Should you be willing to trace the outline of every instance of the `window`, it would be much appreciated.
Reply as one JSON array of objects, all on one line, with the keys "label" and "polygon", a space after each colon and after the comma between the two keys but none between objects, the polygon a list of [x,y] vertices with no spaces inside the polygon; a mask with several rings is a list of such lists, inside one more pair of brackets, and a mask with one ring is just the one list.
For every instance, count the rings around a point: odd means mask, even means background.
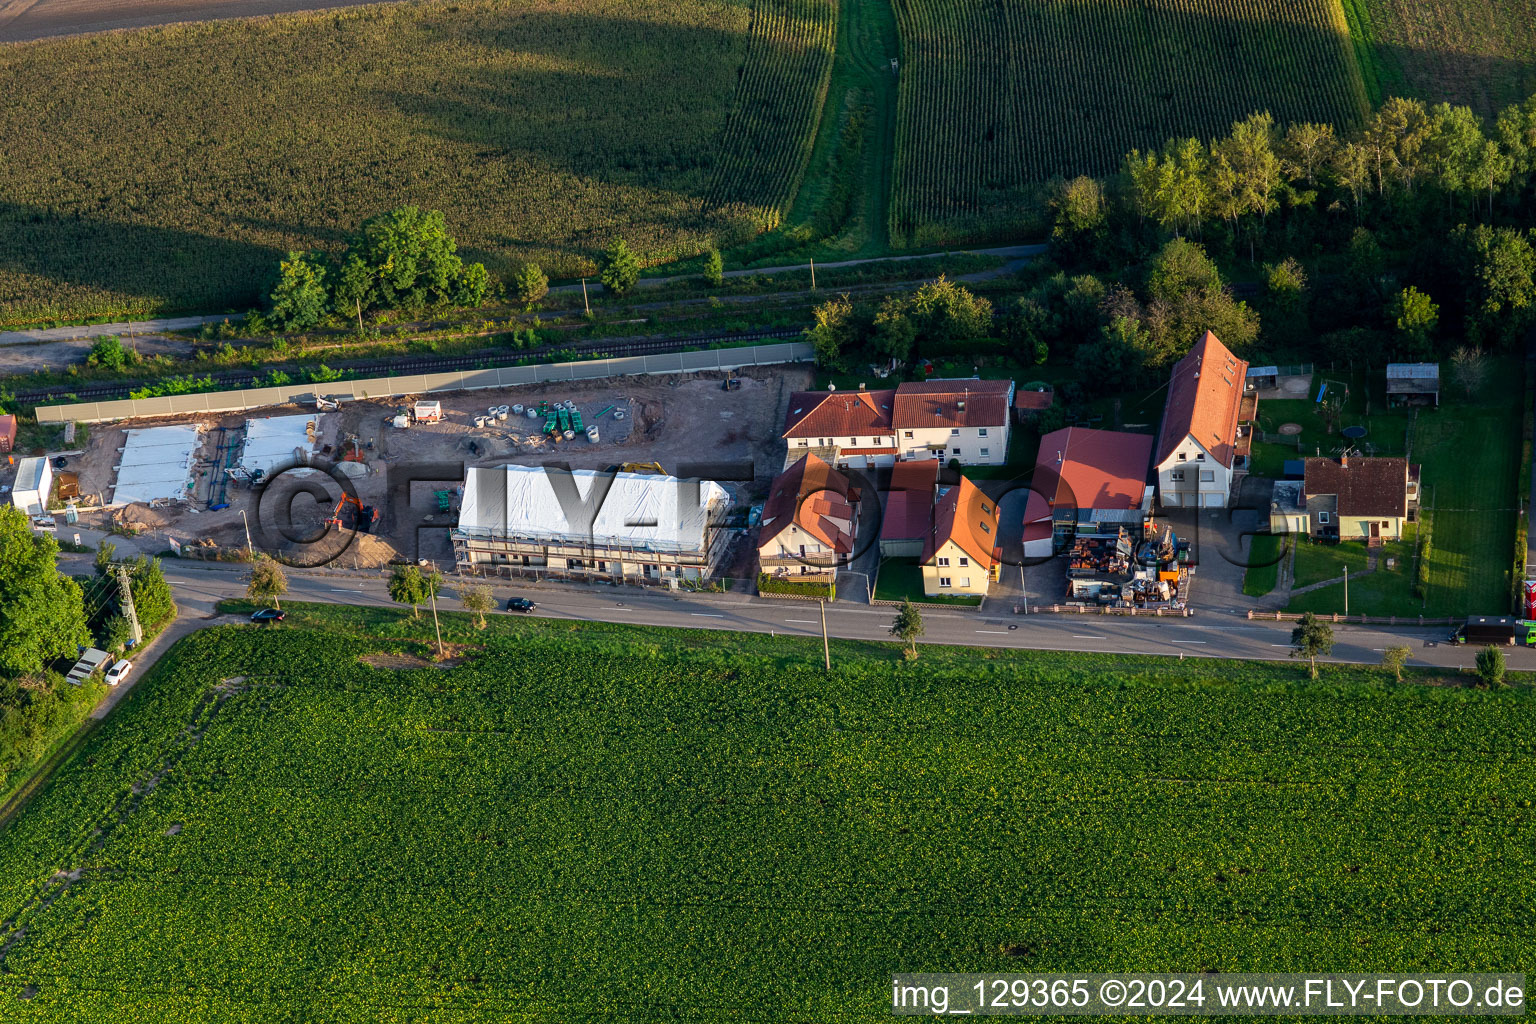
[{"label": "window", "polygon": [[1330,520],[1329,517],[1329,513],[1325,511],[1318,512],[1318,522],[1321,524],[1328,524]]},{"label": "window", "polygon": [[960,433],[960,428],[951,428],[951,436],[958,436]]},{"label": "window", "polygon": [[1179,461],[1187,461],[1187,453],[1179,452],[1178,457]]},{"label": "window", "polygon": [[1205,454],[1202,452],[1196,454],[1196,460],[1201,462],[1205,461]]},{"label": "window", "polygon": [[951,587],[951,577],[939,577],[939,586],[942,588],[947,588]]},{"label": "window", "polygon": [[990,529],[989,525],[985,522],[978,523],[983,533],[990,533]]},{"label": "window", "polygon": [[978,428],[978,437],[988,437],[988,428]]},{"label": "window", "polygon": [[879,436],[873,437],[873,445],[877,447],[883,445],[883,437]]},{"label": "window", "polygon": [[1202,482],[1214,482],[1215,475],[1213,470],[1200,470],[1200,478]]},{"label": "window", "polygon": [[809,439],[800,439],[798,442],[798,446],[804,448],[809,447]]},{"label": "window", "polygon": [[958,563],[960,567],[968,567],[970,563],[968,557],[962,556],[958,559]]},{"label": "window", "polygon": [[1184,478],[1184,471],[1181,469],[1175,469],[1170,472],[1170,480],[1176,482],[1182,482]]},{"label": "window", "polygon": [[959,456],[961,453],[961,449],[957,448],[952,448],[952,455]]},{"label": "window", "polygon": [[980,457],[989,457],[989,448],[983,447],[979,450]]},{"label": "window", "polygon": [[992,514],[992,509],[985,503],[981,503],[981,509],[984,515],[988,515]]},{"label": "window", "polygon": [[904,431],[904,437],[910,440],[914,436],[912,431],[908,430],[909,431]]},{"label": "window", "polygon": [[969,577],[961,578],[960,585],[962,588],[969,589],[971,585],[970,579]]},{"label": "window", "polygon": [[937,565],[940,567],[948,567],[950,564],[950,560],[947,556],[937,558]]}]

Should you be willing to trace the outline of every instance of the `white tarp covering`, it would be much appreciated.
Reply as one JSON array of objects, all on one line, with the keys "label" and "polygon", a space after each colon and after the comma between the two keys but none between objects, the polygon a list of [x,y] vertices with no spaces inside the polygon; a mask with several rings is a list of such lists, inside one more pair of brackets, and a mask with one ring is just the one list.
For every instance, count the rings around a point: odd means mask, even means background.
[{"label": "white tarp covering", "polygon": [[295,451],[311,452],[314,448],[307,435],[308,424],[312,422],[318,424],[316,415],[292,415],[247,420],[246,433],[239,465],[248,473],[259,469],[269,476],[275,467],[294,465],[296,461]]},{"label": "white tarp covering", "polygon": [[514,538],[546,543],[565,543],[661,552],[706,554],[708,547],[706,528],[710,519],[731,503],[728,493],[717,483],[646,474],[548,470],[543,467],[510,465],[499,467],[471,467],[467,473],[457,533],[473,539]]},{"label": "white tarp covering", "polygon": [[136,502],[146,503],[158,499],[184,498],[189,496],[195,452],[200,445],[200,432],[197,425],[184,424],[149,428],[129,429],[117,469],[111,504],[118,506]]}]

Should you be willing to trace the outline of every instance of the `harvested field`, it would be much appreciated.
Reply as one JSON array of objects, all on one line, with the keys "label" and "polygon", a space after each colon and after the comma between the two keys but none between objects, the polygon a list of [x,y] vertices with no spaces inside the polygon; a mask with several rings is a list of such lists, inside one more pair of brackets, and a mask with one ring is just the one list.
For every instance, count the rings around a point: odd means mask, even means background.
[{"label": "harvested field", "polygon": [[1443,101],[1470,106],[1483,116],[1492,116],[1505,106],[1522,102],[1536,91],[1536,0],[1343,0],[1368,74],[1378,96],[1411,95],[1433,104]]}]

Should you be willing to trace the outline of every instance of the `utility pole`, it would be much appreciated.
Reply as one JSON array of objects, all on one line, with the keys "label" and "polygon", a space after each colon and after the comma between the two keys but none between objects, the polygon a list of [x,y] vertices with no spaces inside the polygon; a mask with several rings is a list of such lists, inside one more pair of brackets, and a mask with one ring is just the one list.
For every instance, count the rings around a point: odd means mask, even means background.
[{"label": "utility pole", "polygon": [[821,615],[821,623],[824,645],[824,661],[825,669],[829,674],[830,670],[830,662],[829,643],[828,639],[825,615],[825,598],[819,602]]},{"label": "utility pole", "polygon": [[813,257],[810,261],[811,290],[816,291],[815,271],[814,260]]},{"label": "utility pole", "polygon": [[434,627],[436,635],[437,649],[439,659],[443,656],[443,647],[441,637],[440,628],[435,601],[435,589],[430,595],[431,606],[433,614],[434,623]]},{"label": "utility pole", "polygon": [[119,564],[114,567],[119,586],[119,600],[121,612],[130,622],[133,643],[136,645],[142,641],[142,629],[136,613],[131,592],[131,579],[128,566]]},{"label": "utility pole", "polygon": [[1349,576],[1347,564],[1344,568],[1343,580],[1344,584],[1344,613],[1347,618],[1349,611],[1348,582]]},{"label": "utility pole", "polygon": [[358,319],[359,336],[364,335],[364,330],[360,306],[360,297],[355,297],[357,321]]},{"label": "utility pole", "polygon": [[246,510],[242,508],[240,512],[242,516],[247,544],[247,553],[249,559],[254,557],[253,546],[249,530],[248,521]]},{"label": "utility pole", "polygon": [[1025,579],[1025,567],[1021,560],[1019,567],[1021,592],[1023,596],[1023,614],[1027,616],[1028,612],[1028,597]]},{"label": "utility pole", "polygon": [[590,308],[586,284],[587,279],[583,276],[582,280],[583,300],[586,313],[590,316]]}]

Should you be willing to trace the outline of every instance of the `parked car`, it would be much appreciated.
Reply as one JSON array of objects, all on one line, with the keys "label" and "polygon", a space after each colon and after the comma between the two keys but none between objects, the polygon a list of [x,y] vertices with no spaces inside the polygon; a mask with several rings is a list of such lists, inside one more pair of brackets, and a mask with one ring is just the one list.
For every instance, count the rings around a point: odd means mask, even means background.
[{"label": "parked car", "polygon": [[275,609],[266,608],[258,610],[252,614],[251,621],[259,624],[281,622],[285,617],[285,612]]},{"label": "parked car", "polygon": [[515,611],[529,613],[533,612],[537,607],[536,603],[525,598],[519,598],[516,597],[507,599],[506,608],[509,611]]},{"label": "parked car", "polygon": [[104,680],[110,686],[116,686],[126,678],[132,667],[131,663],[126,660],[119,660],[105,673]]}]

